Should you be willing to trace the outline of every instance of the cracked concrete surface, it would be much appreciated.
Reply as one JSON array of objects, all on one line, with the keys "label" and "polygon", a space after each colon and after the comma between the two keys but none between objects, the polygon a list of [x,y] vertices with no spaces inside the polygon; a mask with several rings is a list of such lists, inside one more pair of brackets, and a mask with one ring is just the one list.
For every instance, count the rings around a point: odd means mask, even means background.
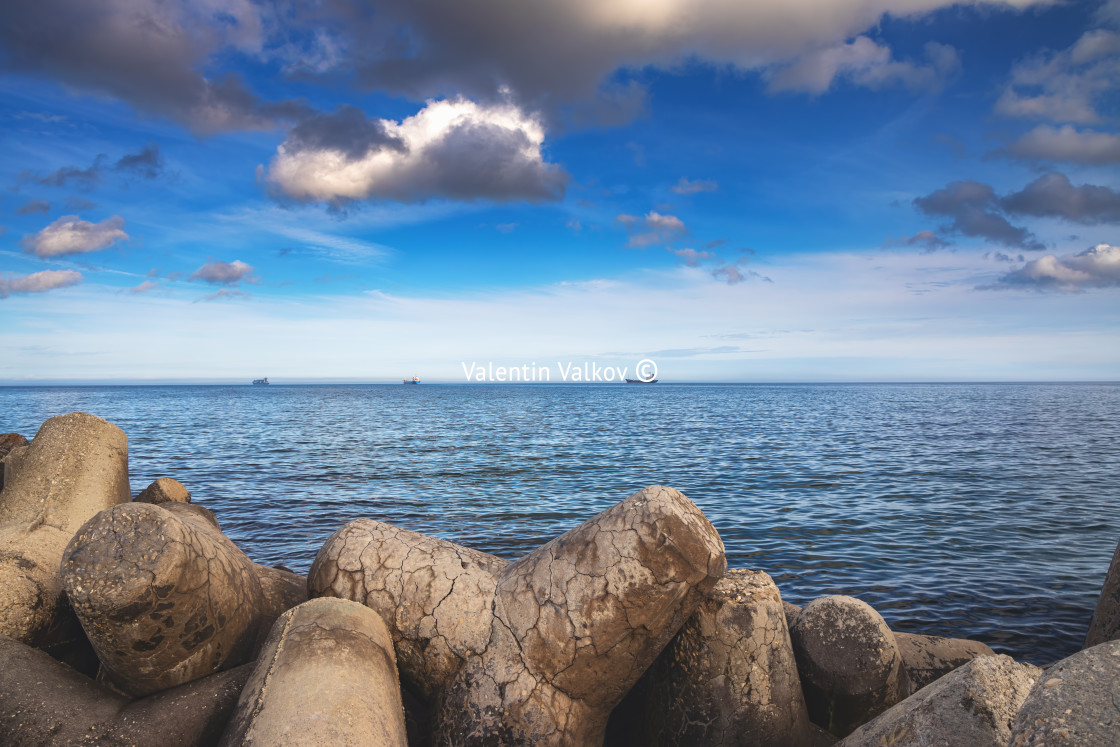
[{"label": "cracked concrete surface", "polygon": [[437,744],[601,744],[609,714],[726,570],[724,547],[716,531],[695,505],[673,488],[651,485],[513,563],[371,520],[355,520],[333,534],[321,549],[308,577],[311,596],[336,596],[361,602],[382,614],[394,639],[402,680],[435,703]]},{"label": "cracked concrete surface", "polygon": [[1006,747],[1010,737],[1012,722],[1041,671],[1037,666],[1018,663],[1005,655],[991,655],[978,658],[955,670],[884,712],[840,742],[843,747],[929,747],[935,745],[971,747]]},{"label": "cracked concrete surface", "polygon": [[880,615],[865,602],[848,596],[829,596],[814,600],[802,609],[790,633],[810,720],[838,736],[843,737],[911,694],[910,684],[894,635]]},{"label": "cracked concrete surface", "polygon": [[78,412],[47,419],[29,446],[20,448],[18,468],[0,493],[0,633],[35,646],[45,646],[70,634],[63,624],[66,603],[58,570],[66,545],[78,528],[97,512],[130,499],[126,434],[114,425],[89,414]]},{"label": "cracked concrete surface", "polygon": [[49,745],[85,745],[103,747],[189,747],[215,743],[234,709],[242,686],[249,676],[251,667],[246,665],[135,701],[131,701],[53,659],[49,655],[0,634],[0,743],[8,747],[43,747]]},{"label": "cracked concrete surface", "polygon": [[240,697],[237,708],[222,739],[221,746],[298,747],[363,747],[367,745],[406,747],[405,723],[392,638],[378,614],[362,604],[335,598],[317,598],[288,611],[276,621]]},{"label": "cracked concrete surface", "polygon": [[632,745],[726,745],[792,746],[810,743],[810,727],[780,594],[770,575],[760,571],[729,569],[611,717],[611,731],[620,743]]},{"label": "cracked concrete surface", "polygon": [[[72,605],[102,665],[101,678],[124,693],[142,695],[178,685],[249,661],[260,637],[285,608],[305,598],[300,576],[255,565],[220,530],[211,513],[196,505],[172,502],[162,504],[128,503],[101,512],[80,528],[67,547],[62,563],[62,580]],[[270,576],[262,589],[261,574]]]}]

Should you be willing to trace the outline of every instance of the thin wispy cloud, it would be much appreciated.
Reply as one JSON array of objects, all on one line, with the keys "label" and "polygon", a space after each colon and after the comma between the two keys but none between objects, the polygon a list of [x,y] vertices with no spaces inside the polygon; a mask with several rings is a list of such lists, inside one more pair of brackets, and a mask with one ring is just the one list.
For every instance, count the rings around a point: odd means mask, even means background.
[{"label": "thin wispy cloud", "polygon": [[675,216],[664,214],[651,210],[643,216],[637,216],[626,214],[621,214],[616,217],[616,221],[624,227],[630,235],[626,246],[636,248],[643,248],[656,244],[670,243],[686,235],[688,230],[682,220]]}]

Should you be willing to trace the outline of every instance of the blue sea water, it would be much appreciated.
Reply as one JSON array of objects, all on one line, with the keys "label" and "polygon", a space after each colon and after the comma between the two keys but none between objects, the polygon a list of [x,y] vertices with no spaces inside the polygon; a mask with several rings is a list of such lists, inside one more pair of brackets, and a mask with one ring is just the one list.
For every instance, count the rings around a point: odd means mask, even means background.
[{"label": "blue sea water", "polygon": [[852,594],[870,603],[898,630],[975,638],[1021,659],[1047,664],[1079,649],[1120,531],[1120,384],[676,385],[426,385],[237,386],[0,387],[0,430],[33,436],[43,419],[70,411],[83,410],[115,422],[129,435],[132,491],[163,475],[183,481],[199,503],[215,510],[226,533],[256,561],[306,571],[327,535],[349,520],[366,516],[514,559],[650,483],[678,487],[706,513],[725,541],[730,566],[762,569],[773,575],[785,599],[800,604],[823,594]]}]

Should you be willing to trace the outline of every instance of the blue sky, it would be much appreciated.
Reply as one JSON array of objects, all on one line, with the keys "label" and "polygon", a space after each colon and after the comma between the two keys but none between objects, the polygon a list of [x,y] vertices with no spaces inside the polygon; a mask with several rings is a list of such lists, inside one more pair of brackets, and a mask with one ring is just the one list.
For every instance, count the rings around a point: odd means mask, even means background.
[{"label": "blue sky", "polygon": [[107,381],[393,381],[416,374],[429,381],[463,381],[463,363],[626,366],[651,357],[668,381],[1117,380],[1120,375],[1120,2],[1039,2],[626,0],[321,3],[130,0],[5,3],[0,21],[0,382]]}]

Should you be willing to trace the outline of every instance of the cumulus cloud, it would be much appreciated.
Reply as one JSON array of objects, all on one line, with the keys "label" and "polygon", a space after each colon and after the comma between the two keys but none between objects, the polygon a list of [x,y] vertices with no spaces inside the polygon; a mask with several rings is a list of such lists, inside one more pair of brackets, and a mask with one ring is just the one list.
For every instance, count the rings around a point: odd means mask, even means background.
[{"label": "cumulus cloud", "polygon": [[1079,130],[1070,125],[1064,125],[1058,128],[1047,125],[1039,125],[1022,136],[1005,151],[1011,155],[1028,160],[1064,161],[1089,165],[1101,165],[1120,163],[1120,135],[1088,130]]},{"label": "cumulus cloud", "polygon": [[683,177],[671,188],[672,192],[683,195],[716,191],[719,185],[713,180],[699,180],[693,181]]},{"label": "cumulus cloud", "polygon": [[890,49],[865,36],[858,36],[853,40],[806,53],[790,64],[774,71],[770,78],[769,87],[771,91],[800,91],[816,95],[826,92],[837,79],[845,79],[859,85],[874,89],[892,86],[901,86],[914,91],[932,90],[941,87],[948,77],[960,69],[959,55],[953,47],[933,42],[927,44],[925,50],[926,64],[894,60]]},{"label": "cumulus cloud", "polygon": [[123,230],[124,219],[115,215],[96,224],[82,220],[76,215],[67,215],[61,217],[40,231],[21,240],[25,250],[39,257],[54,257],[98,251],[109,247],[120,241],[130,240],[128,234]]},{"label": "cumulus cloud", "polygon": [[704,250],[699,251],[691,248],[685,248],[683,249],[673,250],[673,253],[684,260],[686,265],[692,267],[697,267],[703,261],[715,259],[717,255],[713,252]]},{"label": "cumulus cloud", "polygon": [[1016,214],[1043,217],[1054,217],[1085,224],[1120,223],[1120,193],[1106,187],[1091,185],[1073,186],[1066,175],[1058,173],[1048,173],[1038,178],[1020,191],[1002,198],[999,203],[1005,211]]},{"label": "cumulus cloud", "polygon": [[235,260],[229,263],[215,260],[206,263],[192,274],[188,279],[195,280],[202,280],[209,283],[231,286],[238,285],[241,281],[254,282],[259,278],[253,275],[253,267],[240,260]]},{"label": "cumulus cloud", "polygon": [[349,108],[317,119],[293,130],[292,135],[279,147],[267,170],[266,180],[275,193],[300,201],[338,203],[381,198],[405,202],[418,202],[439,197],[462,200],[537,201],[557,199],[562,196],[569,176],[559,167],[544,160],[541,149],[546,133],[539,120],[509,103],[486,105],[462,99],[430,101],[416,114],[401,121],[365,119],[359,110]]},{"label": "cumulus cloud", "polygon": [[983,287],[989,289],[1022,287],[1040,290],[1054,290],[1064,292],[1078,292],[1093,288],[1120,287],[1120,247],[1103,244],[1099,244],[1073,256],[1058,257],[1054,255],[1047,255],[1031,261],[1022,267],[1001,277],[996,284]]},{"label": "cumulus cloud", "polygon": [[940,229],[944,232],[960,233],[966,236],[983,238],[989,241],[1011,247],[1034,250],[1040,250],[1046,247],[1025,228],[1012,225],[1007,219],[998,213],[999,203],[993,188],[989,185],[970,180],[953,181],[944,188],[923,197],[915,198],[912,203],[925,215],[950,217],[953,221]]},{"label": "cumulus cloud", "polygon": [[1120,34],[1107,29],[1094,29],[1085,33],[1071,47],[1055,53],[1035,55],[1016,64],[1011,71],[1010,79],[995,106],[996,113],[1007,117],[1022,117],[1083,124],[1092,124],[1101,121],[1098,103],[1115,91],[1115,81],[1120,78]]},{"label": "cumulus cloud", "polygon": [[671,242],[685,235],[687,231],[685,224],[678,217],[671,215],[663,215],[653,210],[641,217],[625,214],[620,215],[615,219],[629,231],[630,237],[627,243],[628,247],[643,248],[654,244]]},{"label": "cumulus cloud", "polygon": [[72,270],[46,270],[22,276],[0,277],[0,298],[5,298],[12,293],[39,293],[58,288],[70,286],[80,283],[83,278],[81,274]]},{"label": "cumulus cloud", "polygon": [[297,101],[265,102],[247,89],[238,77],[209,78],[198,71],[218,52],[223,51],[259,56],[265,54],[269,22],[267,6],[247,0],[195,0],[191,2],[168,2],[164,0],[109,0],[92,4],[81,0],[38,0],[0,3],[0,44],[5,50],[3,65],[9,71],[54,77],[72,88],[115,97],[142,110],[174,119],[199,133],[274,127],[277,119],[303,116],[308,109]]}]

